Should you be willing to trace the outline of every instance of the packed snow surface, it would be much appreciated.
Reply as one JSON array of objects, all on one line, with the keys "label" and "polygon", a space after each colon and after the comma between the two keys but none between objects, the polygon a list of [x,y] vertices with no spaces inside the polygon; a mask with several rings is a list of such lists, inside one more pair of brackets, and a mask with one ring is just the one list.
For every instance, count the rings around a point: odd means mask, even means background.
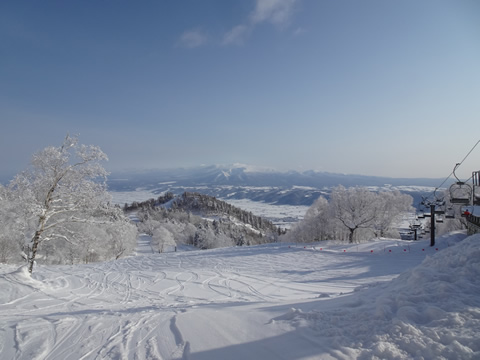
[{"label": "packed snow surface", "polygon": [[148,237],[141,235],[136,256],[110,262],[70,266],[38,266],[31,277],[25,267],[0,266],[0,359],[209,359],[480,359],[480,235],[468,237],[459,233],[437,239],[436,247],[430,247],[428,241],[409,242],[385,239],[361,244],[344,245],[324,242],[313,245],[283,244],[218,249],[207,251],[182,251],[159,254],[152,254]]}]

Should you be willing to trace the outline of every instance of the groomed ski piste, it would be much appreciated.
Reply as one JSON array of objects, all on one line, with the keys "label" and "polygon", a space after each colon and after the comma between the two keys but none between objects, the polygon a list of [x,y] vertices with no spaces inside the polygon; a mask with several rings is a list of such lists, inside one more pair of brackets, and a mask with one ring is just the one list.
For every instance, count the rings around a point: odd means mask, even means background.
[{"label": "groomed ski piste", "polygon": [[429,240],[405,241],[385,239],[350,245],[328,242],[304,245],[279,243],[259,246],[226,248],[204,251],[179,248],[177,252],[152,253],[148,237],[140,236],[137,255],[111,262],[69,266],[37,266],[31,278],[25,267],[0,265],[0,359],[178,359],[187,360],[242,359],[480,359],[480,235],[467,237],[464,233],[454,233],[437,239],[435,247],[430,247]]}]

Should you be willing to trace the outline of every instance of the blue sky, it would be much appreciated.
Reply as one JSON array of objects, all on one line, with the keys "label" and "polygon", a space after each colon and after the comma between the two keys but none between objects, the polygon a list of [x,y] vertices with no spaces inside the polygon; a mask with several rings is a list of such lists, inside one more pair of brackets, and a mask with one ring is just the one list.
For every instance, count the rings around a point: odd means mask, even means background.
[{"label": "blue sky", "polygon": [[[66,133],[79,135],[81,143],[99,145],[111,159],[105,166],[110,170],[175,167],[208,164],[244,163],[281,169],[308,170],[400,177],[445,177],[480,138],[480,2],[475,0],[391,0],[270,0],[82,1],[19,1],[3,0],[0,4],[0,175],[11,175],[27,167],[32,153],[46,146],[60,144]],[[480,149],[476,149],[458,172],[467,178],[480,165]]]}]

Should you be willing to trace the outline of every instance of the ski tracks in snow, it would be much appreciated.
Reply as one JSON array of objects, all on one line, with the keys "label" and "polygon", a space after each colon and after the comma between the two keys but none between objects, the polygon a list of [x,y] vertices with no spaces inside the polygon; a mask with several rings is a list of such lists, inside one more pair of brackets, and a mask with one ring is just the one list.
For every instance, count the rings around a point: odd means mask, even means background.
[{"label": "ski tracks in snow", "polygon": [[176,315],[171,318],[170,323],[170,329],[174,337],[177,347],[171,355],[171,359],[187,360],[191,359],[190,358],[190,345],[188,341],[184,341],[182,334],[176,323],[177,315]]},{"label": "ski tracks in snow", "polygon": [[[188,324],[178,319],[204,305],[227,307],[231,304],[243,304],[256,303],[277,304],[285,299],[305,300],[318,297],[318,286],[325,277],[320,254],[271,249],[254,251],[247,248],[236,250],[235,257],[220,251],[199,251],[143,255],[105,263],[71,266],[39,266],[33,278],[21,276],[18,272],[0,276],[0,287],[11,294],[1,298],[5,300],[0,309],[0,359],[42,359],[55,360],[78,359],[169,359],[190,360],[193,341],[184,335],[189,332],[177,324]],[[337,271],[343,283],[338,291],[344,290],[347,285],[343,270],[339,265]],[[297,262],[293,270],[286,270],[288,262]],[[313,259],[301,263],[307,256]],[[336,274],[328,273],[330,279]]]},{"label": "ski tracks in snow", "polygon": [[186,340],[177,324],[177,318],[189,309],[202,304],[236,301],[257,301],[264,297],[241,278],[237,270],[214,258],[199,266],[198,257],[191,258],[182,254],[155,254],[98,264],[56,267],[39,267],[34,275],[35,283],[25,284],[22,278],[5,276],[2,280],[17,288],[21,285],[25,290],[7,302],[0,312],[0,319],[3,328],[0,332],[0,358],[17,359],[165,359],[189,360],[190,356],[190,343]]}]

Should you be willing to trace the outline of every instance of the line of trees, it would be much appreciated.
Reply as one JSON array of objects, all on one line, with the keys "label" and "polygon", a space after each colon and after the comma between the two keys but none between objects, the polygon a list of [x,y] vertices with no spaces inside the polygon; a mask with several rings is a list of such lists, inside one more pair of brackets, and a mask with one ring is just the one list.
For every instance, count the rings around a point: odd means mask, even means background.
[{"label": "line of trees", "polygon": [[329,201],[323,197],[319,197],[306,213],[304,220],[295,225],[285,236],[286,241],[306,242],[319,241],[331,239],[342,240],[352,243],[362,238],[392,236],[398,238],[399,234],[393,227],[401,218],[403,214],[412,210],[413,197],[396,191],[373,192],[363,187],[354,187],[346,188],[341,185],[333,189]]},{"label": "line of trees", "polygon": [[163,205],[167,203],[175,198],[174,194],[170,192],[168,192],[162,195],[161,195],[156,199],[151,198],[145,201],[140,202],[136,201],[132,202],[131,204],[125,203],[123,208],[125,212],[129,212],[134,211],[141,209],[148,208],[154,208],[152,207]]},{"label": "line of trees", "polygon": [[31,168],[17,175],[6,187],[0,185],[0,226],[2,230],[0,237],[0,262],[18,262],[21,256],[28,264],[30,274],[37,260],[46,263],[69,263],[88,262],[115,259],[131,252],[136,246],[136,227],[130,223],[121,208],[110,205],[110,197],[107,191],[106,180],[107,173],[100,163],[108,158],[97,146],[80,145],[76,137],[67,136],[60,147],[49,146],[33,155]]}]

